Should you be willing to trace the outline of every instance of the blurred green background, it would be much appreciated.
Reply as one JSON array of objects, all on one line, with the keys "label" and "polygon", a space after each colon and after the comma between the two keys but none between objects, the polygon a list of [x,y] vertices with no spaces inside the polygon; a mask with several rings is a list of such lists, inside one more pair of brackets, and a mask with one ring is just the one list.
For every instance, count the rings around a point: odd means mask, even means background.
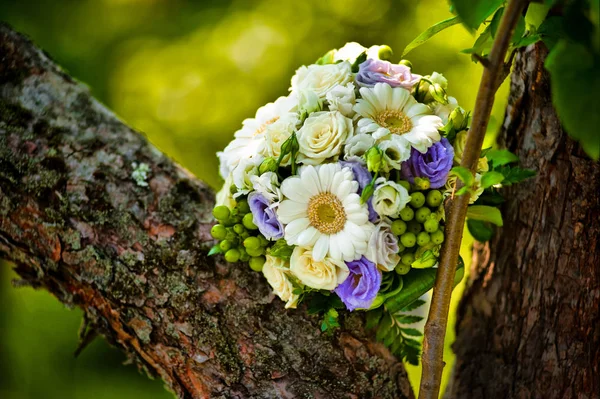
[{"label": "blurred green background", "polygon": [[[429,26],[450,16],[445,0],[316,0],[294,1],[269,0],[255,1],[127,0],[3,0],[0,4],[0,19],[27,34],[72,75],[89,86],[93,94],[130,125],[145,133],[154,144],[215,188],[221,185],[215,152],[224,147],[245,118],[251,117],[259,106],[287,93],[291,76],[301,64],[311,63],[331,48],[338,48],[348,41],[357,41],[364,45],[389,44],[399,56],[406,44]],[[101,340],[95,342],[77,359],[73,358],[82,311],[66,309],[47,293],[27,289],[12,289],[10,280],[16,277],[7,265],[0,265],[0,399],[46,398],[171,398],[158,381],[150,381],[131,366],[123,366],[124,356]],[[445,75],[450,81],[449,91],[465,109],[472,109],[482,69],[459,51],[471,47],[475,38],[461,26],[454,26],[408,55],[416,73],[429,74],[435,70]],[[496,129],[504,109],[507,84],[498,97],[490,128],[492,132]],[[420,369],[410,366],[409,371],[413,386],[418,386]],[[470,260],[466,243],[462,257]],[[448,337],[450,343],[454,336],[451,324]],[[458,297],[461,286],[454,295],[454,304]],[[449,348],[446,359],[452,361]],[[451,372],[449,363],[444,373]]]}]

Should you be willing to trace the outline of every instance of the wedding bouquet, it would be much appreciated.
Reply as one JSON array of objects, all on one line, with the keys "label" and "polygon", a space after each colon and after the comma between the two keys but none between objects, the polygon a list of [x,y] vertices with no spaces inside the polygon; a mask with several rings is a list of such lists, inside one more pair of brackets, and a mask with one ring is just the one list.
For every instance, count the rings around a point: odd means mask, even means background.
[{"label": "wedding bouquet", "polygon": [[[459,166],[468,128],[469,116],[447,92],[448,81],[439,73],[423,76],[414,73],[410,62],[404,60],[396,64],[389,61],[392,53],[388,46],[374,46],[367,49],[356,43],[348,43],[343,48],[329,52],[314,64],[300,67],[292,78],[290,94],[258,109],[254,118],[246,119],[232,142],[219,155],[221,176],[226,179],[213,212],[218,222],[212,229],[212,236],[219,241],[210,254],[223,253],[227,262],[248,262],[252,269],[263,274],[277,296],[283,300],[286,308],[295,308],[302,300],[309,300],[309,311],[325,313],[323,330],[337,325],[338,309],[369,311],[369,325],[379,325],[378,337],[409,361],[416,362],[419,343],[411,337],[421,333],[406,326],[422,319],[408,312],[423,303],[418,298],[433,285],[440,248],[444,240],[444,198],[454,195],[470,195],[472,204],[486,191],[488,199],[498,198],[497,186],[512,183],[500,172],[489,168],[510,168],[508,164],[515,161],[507,152],[496,152],[496,165],[483,155],[475,178]],[[476,203],[470,210],[469,229],[480,237],[489,239],[490,222],[500,224],[499,213],[489,202]],[[465,183],[461,190],[454,190],[458,177]]]}]

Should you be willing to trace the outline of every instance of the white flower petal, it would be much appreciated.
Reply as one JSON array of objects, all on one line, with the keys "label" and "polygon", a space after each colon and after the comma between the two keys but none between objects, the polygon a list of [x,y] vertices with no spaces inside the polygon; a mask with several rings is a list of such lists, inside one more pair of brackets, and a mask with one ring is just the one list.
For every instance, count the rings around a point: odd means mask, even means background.
[{"label": "white flower petal", "polygon": [[322,235],[318,239],[315,244],[312,252],[314,260],[319,261],[324,259],[327,254],[329,250],[330,243],[330,239],[327,235]]}]

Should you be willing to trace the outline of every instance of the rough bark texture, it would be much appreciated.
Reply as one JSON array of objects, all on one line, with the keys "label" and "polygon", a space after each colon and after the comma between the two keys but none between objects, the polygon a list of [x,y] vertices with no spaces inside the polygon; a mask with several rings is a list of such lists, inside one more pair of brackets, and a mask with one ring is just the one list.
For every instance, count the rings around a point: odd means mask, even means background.
[{"label": "rough bark texture", "polygon": [[508,200],[504,206],[504,227],[489,245],[476,247],[469,286],[459,309],[455,347],[457,353],[454,380],[447,396],[455,398],[599,398],[600,391],[600,165],[586,157],[578,145],[566,136],[561,127],[551,103],[549,77],[542,65],[547,51],[541,44],[529,48],[518,55],[512,79],[510,99],[501,139],[508,149],[518,154],[524,165],[537,171],[537,177],[507,190]]},{"label": "rough bark texture", "polygon": [[[363,319],[356,315],[344,317],[344,328],[332,337],[320,333],[318,317],[307,316],[305,309],[287,311],[272,294],[261,275],[242,265],[225,265],[220,259],[208,258],[205,253],[212,244],[210,234],[213,192],[149,144],[142,136],[129,128],[91,97],[87,89],[60,70],[48,57],[20,35],[0,23],[0,256],[13,262],[24,283],[49,290],[63,303],[82,307],[91,328],[98,331],[150,374],[160,376],[179,398],[374,398],[413,397],[403,366],[382,347],[372,342],[363,330]],[[145,187],[132,179],[133,163],[146,163],[151,169]]]}]

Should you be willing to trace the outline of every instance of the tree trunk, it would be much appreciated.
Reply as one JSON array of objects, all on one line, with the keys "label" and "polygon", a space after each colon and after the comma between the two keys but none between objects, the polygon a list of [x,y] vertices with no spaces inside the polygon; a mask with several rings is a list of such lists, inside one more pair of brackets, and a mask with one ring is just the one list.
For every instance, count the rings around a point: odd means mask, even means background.
[{"label": "tree trunk", "polygon": [[[317,316],[308,316],[305,309],[285,310],[281,301],[275,298],[262,276],[243,265],[229,265],[205,255],[213,243],[209,233],[212,221],[213,194],[209,188],[165,156],[91,97],[86,87],[72,79],[26,39],[0,23],[0,256],[13,262],[24,283],[49,290],[63,303],[82,307],[90,330],[99,332],[150,374],[160,376],[179,398],[385,398],[413,396],[402,364],[364,332],[362,316],[355,314],[343,316],[343,328],[332,336],[321,334]],[[136,172],[134,163],[149,165],[148,177]]]},{"label": "tree trunk", "polygon": [[[599,398],[600,391],[600,165],[586,157],[579,146],[563,132],[551,103],[549,76],[542,66],[547,52],[541,43],[520,52],[513,72],[509,104],[500,139],[507,148],[518,154],[525,167],[535,169],[538,175],[530,181],[507,190],[508,201],[504,205],[505,225],[489,245],[476,247],[469,286],[459,309],[455,347],[457,361],[448,397],[456,398]],[[598,112],[591,103],[589,108],[580,112]]]}]

